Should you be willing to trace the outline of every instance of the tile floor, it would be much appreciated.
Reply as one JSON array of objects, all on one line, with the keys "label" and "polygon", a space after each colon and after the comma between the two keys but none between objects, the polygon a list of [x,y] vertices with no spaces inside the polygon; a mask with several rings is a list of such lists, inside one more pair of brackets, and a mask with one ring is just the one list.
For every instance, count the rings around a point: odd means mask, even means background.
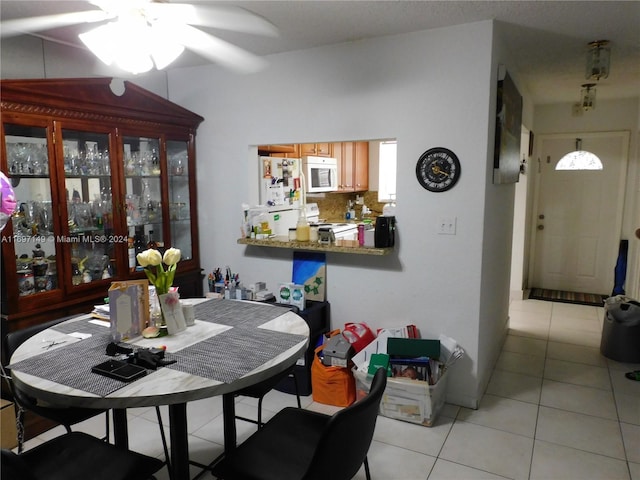
[{"label": "tile floor", "polygon": [[[603,308],[528,300],[512,302],[510,310],[510,331],[479,408],[475,410],[446,405],[434,426],[429,428],[379,417],[369,457],[373,480],[508,479],[552,479],[565,480],[612,479],[640,480],[640,383],[625,379],[624,373],[640,366],[618,363],[600,356],[599,349]],[[222,451],[221,399],[209,399],[188,404],[191,458],[202,463],[208,463]],[[163,456],[154,408],[146,408],[129,411],[130,448],[159,457]],[[286,405],[295,405],[295,397],[273,391],[264,399],[265,418]],[[76,428],[97,435],[104,431],[103,417]],[[240,398],[237,409],[245,415],[255,415],[256,402]],[[332,413],[336,408],[313,403],[310,397],[303,399],[304,407]],[[240,442],[251,433],[256,426],[238,421],[238,433]],[[62,432],[59,427],[28,442],[27,447]],[[158,476],[159,480],[168,479],[165,469]],[[355,479],[365,479],[363,468]]]}]

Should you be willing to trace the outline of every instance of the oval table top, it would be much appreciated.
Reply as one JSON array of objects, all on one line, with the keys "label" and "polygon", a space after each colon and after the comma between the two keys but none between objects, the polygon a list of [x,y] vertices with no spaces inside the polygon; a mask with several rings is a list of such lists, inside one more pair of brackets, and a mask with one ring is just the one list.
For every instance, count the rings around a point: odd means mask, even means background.
[{"label": "oval table top", "polygon": [[[12,375],[17,387],[41,401],[57,407],[123,408],[177,404],[229,393],[257,383],[289,368],[304,353],[309,341],[309,328],[304,319],[286,308],[263,304],[256,304],[252,322],[236,324],[234,319],[227,318],[226,324],[216,323],[214,316],[198,306],[205,306],[213,313],[220,305],[232,311],[239,309],[238,318],[242,315],[241,304],[256,303],[231,300],[190,300],[195,304],[196,320],[194,325],[177,334],[155,339],[134,338],[125,342],[135,347],[148,348],[166,346],[167,358],[179,357],[175,366],[162,367],[130,383],[106,379],[123,384],[106,394],[98,394],[67,380],[76,369],[86,370],[83,380],[92,379],[100,382],[106,378],[90,372],[91,367],[111,358],[103,354],[97,357],[89,348],[87,356],[73,350],[84,343],[95,342],[103,353],[110,339],[109,326],[84,314],[34,335],[19,347],[11,358]],[[220,380],[215,372],[229,369],[229,365],[250,368],[246,373],[242,369],[228,380]],[[89,324],[95,333],[88,336],[76,331]],[[226,349],[228,345],[234,345],[234,352],[220,354],[220,349]],[[259,316],[266,313],[268,318],[261,322]],[[256,345],[263,345],[266,351],[261,351]],[[203,375],[198,367],[206,367]]]}]

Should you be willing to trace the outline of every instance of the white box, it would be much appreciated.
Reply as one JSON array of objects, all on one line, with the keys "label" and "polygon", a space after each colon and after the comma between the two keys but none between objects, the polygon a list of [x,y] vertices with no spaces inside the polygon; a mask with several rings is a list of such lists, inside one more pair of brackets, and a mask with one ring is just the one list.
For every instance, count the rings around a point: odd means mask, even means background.
[{"label": "white box", "polygon": [[[387,417],[408,422],[430,427],[433,425],[445,402],[448,374],[446,370],[435,385],[430,385],[426,382],[401,378],[388,378],[386,387],[380,405],[380,414]],[[354,368],[354,376],[356,380],[356,395],[358,399],[369,391],[373,377]]]},{"label": "white box", "polygon": [[292,284],[290,286],[291,288],[290,305],[297,307],[301,311],[305,310],[306,301],[304,285]]},{"label": "white box", "polygon": [[291,296],[293,284],[291,283],[280,283],[277,290],[276,295],[276,299],[277,303],[286,304],[286,305],[291,304]]}]

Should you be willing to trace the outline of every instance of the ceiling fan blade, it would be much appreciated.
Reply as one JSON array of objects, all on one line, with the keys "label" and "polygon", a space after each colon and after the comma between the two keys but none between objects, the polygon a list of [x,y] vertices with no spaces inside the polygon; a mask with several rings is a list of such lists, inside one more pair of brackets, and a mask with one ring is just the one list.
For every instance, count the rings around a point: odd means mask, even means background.
[{"label": "ceiling fan blade", "polygon": [[241,32],[258,35],[275,37],[279,35],[277,27],[267,20],[247,10],[238,7],[226,6],[199,6],[190,4],[168,3],[157,3],[153,2],[144,6],[145,10],[151,17],[160,18],[165,20],[169,19],[187,24]]},{"label": "ceiling fan blade", "polygon": [[240,73],[254,73],[259,71],[267,66],[267,62],[263,59],[241,48],[206,33],[196,28],[184,24],[175,26],[175,38],[187,48],[215,63],[222,65],[230,69]]},{"label": "ceiling fan blade", "polygon": [[85,11],[43,16],[7,20],[0,23],[0,37],[8,37],[28,33],[41,31],[78,24],[98,22],[110,19],[113,16],[101,10],[90,10]]}]

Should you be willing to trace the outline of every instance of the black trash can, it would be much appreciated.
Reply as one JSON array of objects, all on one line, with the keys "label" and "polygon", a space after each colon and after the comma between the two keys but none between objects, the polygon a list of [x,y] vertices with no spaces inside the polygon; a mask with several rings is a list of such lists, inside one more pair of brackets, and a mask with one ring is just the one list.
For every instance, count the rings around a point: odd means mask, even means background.
[{"label": "black trash can", "polygon": [[635,301],[626,299],[622,300],[612,296],[605,305],[605,313],[600,348],[600,352],[606,357],[619,362],[630,363],[640,363],[640,303]]}]

